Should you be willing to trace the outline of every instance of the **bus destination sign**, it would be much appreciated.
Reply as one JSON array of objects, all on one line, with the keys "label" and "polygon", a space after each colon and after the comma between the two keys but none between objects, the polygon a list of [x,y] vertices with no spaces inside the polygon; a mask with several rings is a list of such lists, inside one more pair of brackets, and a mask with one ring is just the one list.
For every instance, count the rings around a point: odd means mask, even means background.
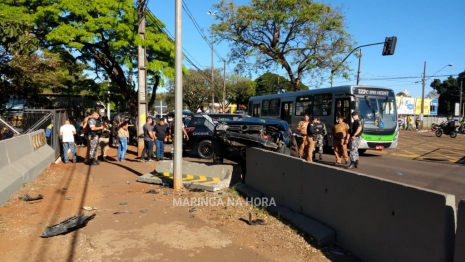
[{"label": "bus destination sign", "polygon": [[390,92],[386,90],[373,89],[365,88],[358,88],[354,90],[354,94],[363,95],[367,95],[384,96],[389,96],[389,94]]}]

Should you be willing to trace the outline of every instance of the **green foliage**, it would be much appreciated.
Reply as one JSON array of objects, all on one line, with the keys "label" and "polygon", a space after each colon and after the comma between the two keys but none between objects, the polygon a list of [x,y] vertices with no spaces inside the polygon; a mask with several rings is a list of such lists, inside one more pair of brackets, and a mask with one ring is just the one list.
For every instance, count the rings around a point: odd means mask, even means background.
[{"label": "green foliage", "polygon": [[255,80],[256,84],[256,90],[255,95],[258,96],[270,94],[275,94],[285,92],[299,91],[304,90],[308,90],[308,87],[301,83],[299,83],[298,90],[295,90],[293,84],[289,80],[282,76],[273,73],[267,72],[259,77]]},{"label": "green foliage", "polygon": [[[189,69],[187,74],[183,76],[182,84],[183,92],[183,105],[186,105],[191,112],[196,112],[198,109],[208,105],[208,101],[211,100],[211,81],[209,77],[211,76],[211,70],[206,69],[202,71],[191,69]],[[167,99],[168,103],[174,103],[175,89],[174,82],[169,82],[168,94]],[[218,90],[215,94],[218,95]],[[218,80],[214,82],[219,82]]]},{"label": "green foliage", "polygon": [[[352,40],[350,35],[344,31],[345,25],[344,17],[340,9],[324,4],[316,3],[310,0],[251,0],[249,6],[236,6],[232,0],[222,0],[215,6],[218,11],[217,16],[219,23],[212,26],[216,41],[226,41],[231,43],[230,62],[237,62],[237,71],[249,71],[253,68],[258,71],[281,67],[285,69],[293,86],[293,91],[297,91],[304,76],[309,76],[313,79],[321,79],[322,71],[329,71],[337,65],[343,59],[346,52],[352,49]],[[343,66],[335,73],[344,75],[348,67]]]},{"label": "green foliage", "polygon": [[401,91],[402,92],[399,92],[395,95],[398,96],[409,97],[411,96],[409,96],[405,93]]},{"label": "green foliage", "polygon": [[[458,79],[451,76],[442,82],[438,79],[436,79],[432,82],[430,86],[436,91],[439,96],[438,103],[438,114],[447,115],[453,114],[455,109],[455,103],[458,103],[460,99],[460,86],[461,82],[465,82],[465,71],[459,74]],[[462,93],[462,97],[465,97],[465,92]]]},{"label": "green foliage", "polygon": [[256,83],[250,79],[237,75],[233,75],[228,77],[227,81],[226,90],[226,99],[229,103],[225,105],[225,109],[229,104],[235,104],[239,106],[247,106],[249,98],[255,94]]},{"label": "green foliage", "polygon": [[133,0],[88,0],[84,1],[66,0],[6,0],[12,6],[19,5],[23,6],[29,11],[29,15],[36,26],[34,33],[41,41],[41,45],[46,48],[53,49],[60,47],[73,54],[74,59],[90,66],[99,79],[104,80],[108,75],[112,82],[119,88],[118,93],[122,94],[131,109],[135,112],[137,105],[137,97],[133,79],[134,71],[137,67],[137,44],[146,46],[147,64],[147,71],[152,75],[158,75],[170,78],[174,78],[174,43],[160,30],[165,26],[151,14],[147,12],[146,29],[146,37],[144,41],[138,34],[138,16],[137,9]]}]

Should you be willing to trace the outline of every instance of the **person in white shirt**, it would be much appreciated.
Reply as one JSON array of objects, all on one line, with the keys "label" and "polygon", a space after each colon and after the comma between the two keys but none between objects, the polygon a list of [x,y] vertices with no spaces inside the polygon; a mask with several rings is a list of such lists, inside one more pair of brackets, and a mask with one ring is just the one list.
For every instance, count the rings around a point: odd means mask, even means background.
[{"label": "person in white shirt", "polygon": [[76,130],[74,126],[75,125],[71,125],[69,120],[66,120],[64,125],[60,127],[60,136],[62,137],[63,149],[63,160],[66,164],[67,163],[69,162],[68,155],[68,149],[70,149],[73,155],[73,163],[76,163],[76,149],[74,139],[74,135],[76,134]]}]

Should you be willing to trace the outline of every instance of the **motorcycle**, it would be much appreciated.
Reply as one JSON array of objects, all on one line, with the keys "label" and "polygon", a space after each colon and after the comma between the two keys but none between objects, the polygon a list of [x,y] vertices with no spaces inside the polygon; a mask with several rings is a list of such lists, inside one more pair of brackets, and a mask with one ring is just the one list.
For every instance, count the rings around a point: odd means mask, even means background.
[{"label": "motorcycle", "polygon": [[443,134],[448,135],[452,138],[454,138],[457,136],[457,132],[455,128],[455,122],[453,121],[443,124],[441,124],[439,128],[436,130],[435,134],[437,137],[441,137],[442,135]]}]

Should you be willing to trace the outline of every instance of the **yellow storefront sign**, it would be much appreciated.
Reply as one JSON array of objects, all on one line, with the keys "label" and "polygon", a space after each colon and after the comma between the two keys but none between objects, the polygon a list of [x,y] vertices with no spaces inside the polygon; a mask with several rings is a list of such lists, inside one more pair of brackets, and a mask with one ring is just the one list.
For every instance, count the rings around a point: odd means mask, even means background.
[{"label": "yellow storefront sign", "polygon": [[[426,115],[430,115],[430,111],[432,99],[430,99],[426,98],[424,102],[423,114]],[[417,115],[421,114],[421,108],[422,100],[423,99],[419,98],[414,99],[416,100],[415,114]]]}]

